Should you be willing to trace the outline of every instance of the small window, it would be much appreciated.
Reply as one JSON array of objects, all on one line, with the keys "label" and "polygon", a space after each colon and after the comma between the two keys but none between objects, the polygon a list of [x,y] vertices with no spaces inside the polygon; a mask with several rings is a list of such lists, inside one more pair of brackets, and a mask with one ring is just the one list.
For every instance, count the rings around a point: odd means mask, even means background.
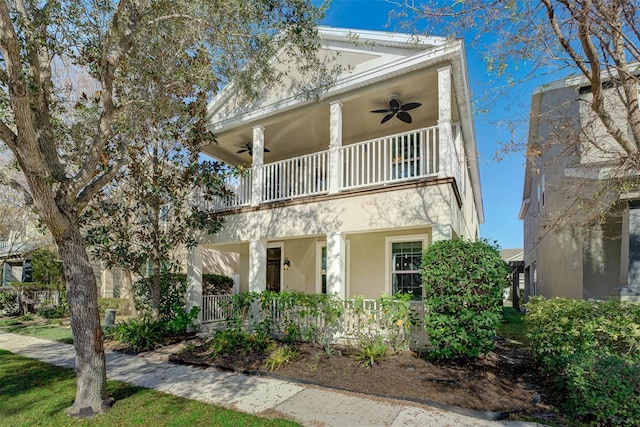
[{"label": "small window", "polygon": [[545,176],[546,175],[542,174],[541,179],[541,206],[544,207],[545,205]]}]

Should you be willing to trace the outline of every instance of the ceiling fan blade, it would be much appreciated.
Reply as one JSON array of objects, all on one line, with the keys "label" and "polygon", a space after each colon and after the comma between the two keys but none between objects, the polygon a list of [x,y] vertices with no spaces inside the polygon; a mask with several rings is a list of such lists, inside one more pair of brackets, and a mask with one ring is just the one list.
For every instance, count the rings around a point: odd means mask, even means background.
[{"label": "ceiling fan blade", "polygon": [[381,120],[380,124],[382,124],[390,120],[395,114],[393,113],[389,113]]},{"label": "ceiling fan blade", "polygon": [[244,148],[246,149],[242,149],[238,151],[236,151],[236,154],[238,154],[248,151],[248,149]]},{"label": "ceiling fan blade", "polygon": [[421,103],[411,102],[413,103],[407,103],[401,106],[400,109],[400,110],[405,111],[411,110],[416,108],[422,105]]},{"label": "ceiling fan blade", "polygon": [[400,106],[399,101],[398,103],[397,99],[391,99],[389,102],[389,106],[391,110],[394,110],[399,108]]},{"label": "ceiling fan blade", "polygon": [[388,113],[392,111],[388,109],[377,109],[379,110],[375,110],[369,111],[372,113]]},{"label": "ceiling fan blade", "polygon": [[264,146],[263,150],[266,154],[267,153],[271,151],[265,147]]},{"label": "ceiling fan blade", "polygon": [[403,112],[405,111],[399,111],[397,115],[398,119],[406,123],[412,123],[412,118],[409,113]]}]

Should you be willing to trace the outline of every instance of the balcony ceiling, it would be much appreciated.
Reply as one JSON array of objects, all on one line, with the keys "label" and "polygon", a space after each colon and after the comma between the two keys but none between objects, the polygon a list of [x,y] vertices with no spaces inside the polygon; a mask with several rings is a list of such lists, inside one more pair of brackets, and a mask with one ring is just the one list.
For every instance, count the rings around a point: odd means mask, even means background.
[{"label": "balcony ceiling", "polygon": [[[251,156],[246,152],[237,154],[243,145],[252,141],[253,126],[262,125],[265,129],[265,147],[271,151],[264,154],[264,162],[268,163],[309,153],[328,149],[330,132],[329,119],[330,102],[340,100],[343,104],[343,144],[345,145],[425,127],[437,125],[438,116],[437,69],[433,67],[390,79],[331,98],[309,104],[302,104],[298,107],[224,131],[216,133],[218,144],[206,147],[204,151],[211,156],[232,164],[251,164]],[[423,105],[410,111],[413,120],[411,124],[404,123],[395,117],[383,124],[379,123],[386,114],[380,113],[370,113],[371,110],[387,108],[390,94],[397,94],[399,103],[418,102]],[[453,120],[458,121],[460,116],[452,93],[453,111]]]}]

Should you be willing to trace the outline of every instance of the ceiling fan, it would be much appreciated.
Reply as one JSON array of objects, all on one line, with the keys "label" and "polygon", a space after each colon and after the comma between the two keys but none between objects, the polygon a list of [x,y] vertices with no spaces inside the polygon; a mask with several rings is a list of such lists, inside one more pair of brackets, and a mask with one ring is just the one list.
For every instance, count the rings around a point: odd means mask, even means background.
[{"label": "ceiling fan", "polygon": [[[238,154],[246,152],[251,156],[253,155],[253,146],[252,142],[247,142],[246,144],[242,145],[238,145],[236,146],[241,148],[240,150],[236,151],[236,154]],[[265,147],[264,147],[263,152],[267,153],[271,151]]]},{"label": "ceiling fan", "polygon": [[414,102],[408,103],[401,105],[397,99],[397,95],[394,94],[389,97],[389,102],[388,104],[389,108],[385,109],[381,109],[370,111],[373,113],[387,113],[383,118],[380,123],[382,124],[388,121],[395,116],[400,120],[406,123],[412,123],[412,117],[407,111],[414,109],[422,105],[421,103]]}]

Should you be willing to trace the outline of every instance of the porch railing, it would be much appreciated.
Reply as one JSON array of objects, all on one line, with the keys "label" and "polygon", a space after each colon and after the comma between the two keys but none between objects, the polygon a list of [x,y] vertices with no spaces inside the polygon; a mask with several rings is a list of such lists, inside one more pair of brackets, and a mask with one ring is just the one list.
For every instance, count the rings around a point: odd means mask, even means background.
[{"label": "porch railing", "polygon": [[[322,151],[267,164],[256,170],[249,169],[241,176],[230,179],[226,185],[230,195],[206,203],[196,199],[196,203],[200,208],[217,211],[246,206],[257,202],[251,197],[260,197],[259,202],[270,202],[328,193],[330,169],[335,167],[339,182],[337,191],[386,185],[426,177],[452,174],[459,186],[461,184],[462,138],[459,125],[455,124],[451,141],[440,141],[439,126],[431,127],[339,147],[338,166],[331,165],[329,151]],[[261,174],[262,190],[257,196],[252,190],[254,175],[259,170]]]},{"label": "porch railing", "polygon": [[439,150],[438,127],[424,129],[400,134],[341,147],[340,149],[342,160],[341,189],[350,189],[375,185],[381,185],[401,181],[409,180],[437,174],[439,169]]},{"label": "porch railing", "polygon": [[328,155],[328,151],[324,151],[267,164],[263,166],[264,182],[262,200],[266,202],[319,194],[327,192]]},{"label": "porch railing", "polygon": [[[371,299],[342,301],[342,311],[337,320],[330,324],[323,316],[299,315],[297,307],[286,307],[280,306],[274,301],[266,308],[260,307],[258,303],[254,303],[249,310],[250,318],[248,328],[267,319],[278,329],[278,324],[282,329],[286,327],[285,323],[292,322],[302,330],[315,329],[313,330],[329,329],[333,341],[358,339],[364,336],[380,335],[394,342],[409,342],[412,347],[423,348],[427,342],[427,337],[423,325],[425,306],[422,301],[410,301],[411,319],[411,327],[408,331],[402,326],[402,322],[406,322],[410,319],[399,320],[388,316],[380,301]],[[203,324],[223,325],[225,321],[241,313],[235,313],[232,304],[232,295],[205,295],[203,299],[201,314]]]}]

